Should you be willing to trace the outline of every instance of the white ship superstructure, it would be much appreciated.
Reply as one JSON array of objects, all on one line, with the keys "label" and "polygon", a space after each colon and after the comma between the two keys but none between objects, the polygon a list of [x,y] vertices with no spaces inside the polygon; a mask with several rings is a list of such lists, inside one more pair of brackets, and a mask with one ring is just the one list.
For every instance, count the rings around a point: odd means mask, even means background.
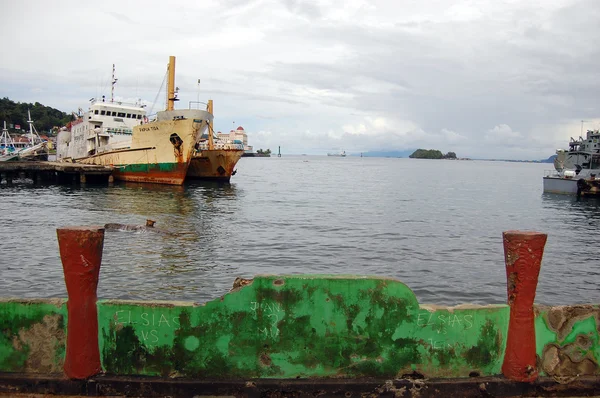
[{"label": "white ship superstructure", "polygon": [[[58,159],[65,158],[71,158],[75,159],[93,155],[112,150],[126,148],[130,145],[134,126],[140,126],[146,119],[146,110],[141,104],[129,104],[113,101],[109,102],[92,100],[88,111],[71,124],[70,136],[62,136],[62,143],[59,139]],[[64,142],[67,137],[69,142]],[[71,136],[75,139],[70,140]]]}]

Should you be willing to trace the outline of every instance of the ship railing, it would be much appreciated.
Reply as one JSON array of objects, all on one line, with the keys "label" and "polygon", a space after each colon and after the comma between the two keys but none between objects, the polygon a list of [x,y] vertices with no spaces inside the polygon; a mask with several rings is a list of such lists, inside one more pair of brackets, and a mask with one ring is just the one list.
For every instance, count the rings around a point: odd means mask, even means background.
[{"label": "ship railing", "polygon": [[545,171],[544,169],[544,177],[558,177],[561,175],[555,170],[546,169]]},{"label": "ship railing", "polygon": [[115,135],[132,135],[133,131],[131,128],[122,128],[106,127],[102,127],[104,128],[88,130],[86,136],[87,139],[95,138],[97,136],[109,136],[111,137]]},{"label": "ship railing", "polygon": [[206,102],[196,101],[189,101],[189,109],[200,110],[206,110],[208,105]]},{"label": "ship railing", "polygon": [[92,98],[90,101],[90,106],[96,104],[96,103],[103,104],[101,103],[108,104],[114,104],[128,106],[140,108],[144,108],[146,106],[138,102],[132,103],[133,102],[117,101],[110,101],[99,99]]},{"label": "ship railing", "polygon": [[142,124],[147,124],[145,123],[153,122],[158,120],[158,115],[157,113],[153,113],[153,114],[146,115],[142,120]]},{"label": "ship railing", "polygon": [[[242,150],[244,149],[242,144],[237,144],[225,142],[220,142],[216,141],[218,142],[214,142],[214,148],[217,149],[222,150],[220,149],[227,150]],[[208,141],[198,142],[198,149],[201,150],[208,150]]]}]

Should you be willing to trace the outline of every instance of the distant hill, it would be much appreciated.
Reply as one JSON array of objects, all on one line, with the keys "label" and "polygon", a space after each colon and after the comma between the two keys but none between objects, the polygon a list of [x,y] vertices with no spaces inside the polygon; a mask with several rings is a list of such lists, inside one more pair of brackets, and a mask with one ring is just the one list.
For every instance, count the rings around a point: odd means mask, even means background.
[{"label": "distant hill", "polygon": [[549,157],[549,158],[544,160],[540,160],[540,163],[554,163],[554,159],[558,156],[556,154]]},{"label": "distant hill", "polygon": [[20,126],[20,129],[27,130],[28,126],[27,119],[28,121],[27,111],[29,110],[35,127],[37,131],[47,133],[55,127],[60,127],[64,126],[70,121],[74,120],[73,116],[54,108],[48,107],[36,102],[36,104],[15,102],[5,97],[0,99],[0,126],[5,120],[10,132],[17,132],[16,126]]}]

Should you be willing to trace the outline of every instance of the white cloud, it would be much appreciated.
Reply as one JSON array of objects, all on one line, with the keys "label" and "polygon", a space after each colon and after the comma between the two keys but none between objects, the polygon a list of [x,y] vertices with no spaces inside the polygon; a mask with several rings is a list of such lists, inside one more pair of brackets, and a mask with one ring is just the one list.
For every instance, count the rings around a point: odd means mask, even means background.
[{"label": "white cloud", "polygon": [[117,96],[142,99],[160,108],[164,98],[159,92],[169,54],[177,56],[177,84],[180,88],[181,107],[193,100],[215,99],[215,128],[228,130],[234,120],[246,128],[253,146],[286,145],[287,153],[326,152],[334,147],[349,150],[430,148],[457,152],[458,156],[514,158],[520,156],[546,158],[578,131],[578,121],[597,118],[596,98],[600,83],[597,76],[600,5],[596,0],[431,0],[426,2],[349,0],[342,6],[332,0],[240,0],[169,4],[152,0],[143,3],[108,0],[99,8],[97,4],[65,0],[55,4],[33,0],[0,3],[3,19],[0,32],[5,39],[0,67],[0,94],[18,101],[39,102],[69,112],[85,106],[89,98],[108,95],[111,65],[117,64]]},{"label": "white cloud", "polygon": [[511,127],[505,124],[500,124],[487,131],[485,135],[485,140],[491,143],[500,144],[506,144],[510,146],[515,145],[521,146],[523,144],[519,141],[523,139],[521,132],[513,131]]}]

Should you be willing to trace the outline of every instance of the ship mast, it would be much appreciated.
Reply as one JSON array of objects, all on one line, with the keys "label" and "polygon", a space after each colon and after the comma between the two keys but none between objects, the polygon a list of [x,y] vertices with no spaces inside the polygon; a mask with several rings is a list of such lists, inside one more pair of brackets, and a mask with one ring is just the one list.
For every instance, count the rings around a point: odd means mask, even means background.
[{"label": "ship mast", "polygon": [[27,121],[29,125],[29,134],[31,141],[31,146],[35,145],[35,138],[37,138],[39,142],[43,142],[37,131],[33,125],[33,122],[30,115],[30,110],[28,110],[28,121]]},{"label": "ship mast", "polygon": [[3,150],[7,152],[8,154],[9,148],[9,147],[14,149],[14,143],[10,135],[6,126],[6,121],[4,121],[4,128],[3,128],[1,137],[0,142],[0,146],[3,146]]},{"label": "ship mast", "polygon": [[[214,142],[213,137],[214,131],[213,124],[213,120],[211,120],[208,127],[208,149],[210,150],[214,150]],[[212,115],[213,115],[213,100],[208,100],[207,109],[208,112]]]},{"label": "ship mast", "polygon": [[112,67],[112,74],[111,93],[111,103],[114,102],[114,91],[115,85],[118,79],[115,78],[115,64],[113,64]]},{"label": "ship mast", "polygon": [[174,110],[174,101],[178,101],[177,94],[177,89],[175,86],[175,57],[170,55],[169,60],[168,70],[167,93],[167,111],[171,111]]},{"label": "ship mast", "polygon": [[27,121],[29,125],[29,135],[31,142],[31,146],[35,145],[34,135],[33,130],[33,122],[31,119],[30,112],[28,109],[28,121]]}]

